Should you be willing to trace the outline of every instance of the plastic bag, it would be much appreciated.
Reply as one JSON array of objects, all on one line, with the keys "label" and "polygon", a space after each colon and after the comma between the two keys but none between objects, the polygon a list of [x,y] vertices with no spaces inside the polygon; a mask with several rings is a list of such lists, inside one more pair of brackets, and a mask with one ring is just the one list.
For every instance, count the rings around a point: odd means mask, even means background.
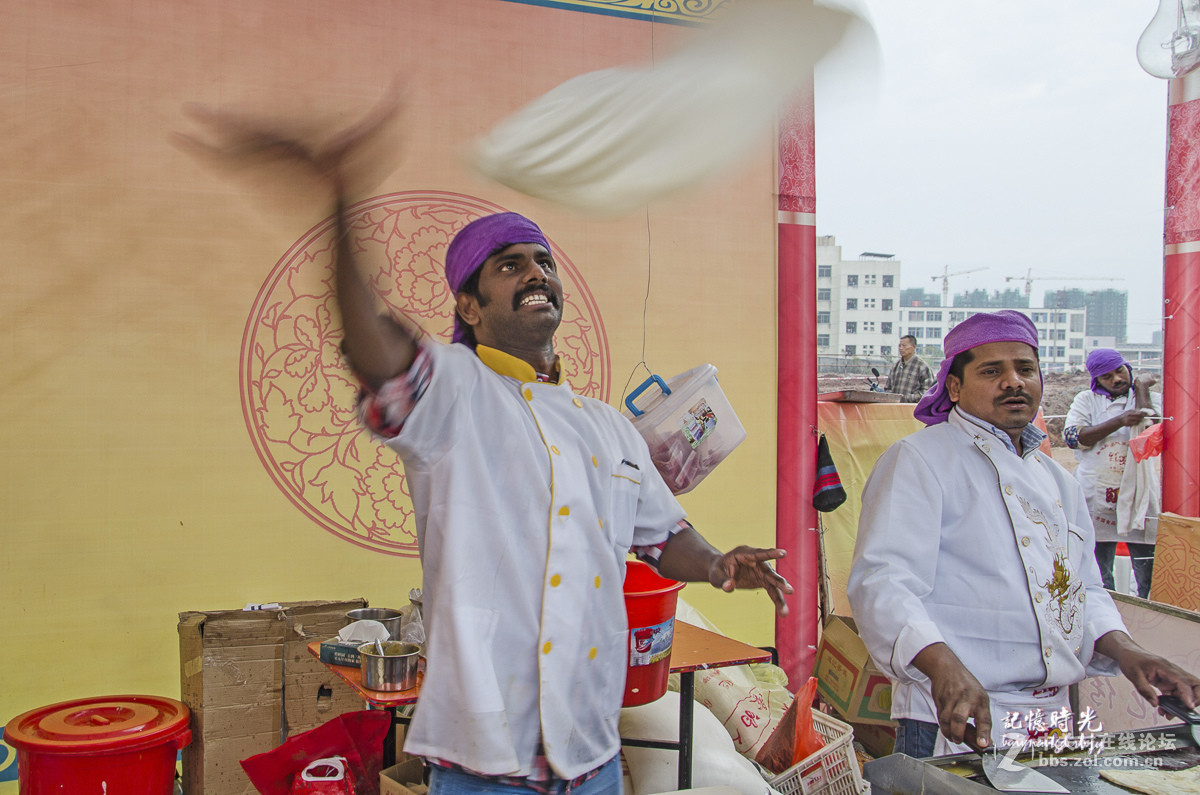
[{"label": "plastic bag", "polygon": [[[737,751],[751,761],[777,728],[794,696],[787,688],[788,678],[783,669],[768,662],[695,671],[694,698],[720,720],[733,741]],[[681,596],[677,601],[676,619],[721,634],[721,630]],[[670,689],[677,692],[680,688],[680,673],[670,674]]]},{"label": "plastic bag", "polygon": [[[357,795],[378,795],[380,772],[382,768],[383,741],[391,722],[390,711],[365,710],[340,715],[311,730],[291,737],[275,749],[241,760],[241,765],[255,788],[264,795],[290,795],[295,792],[312,793],[353,793]],[[315,790],[293,789],[311,763],[339,756],[344,759],[345,782],[354,789]]]},{"label": "plastic bag", "polygon": [[402,611],[400,630],[398,640],[402,642],[414,644],[424,649],[426,641],[426,636],[423,624],[423,619],[420,604],[415,601],[408,609]]},{"label": "plastic bag", "polygon": [[290,791],[290,795],[357,795],[356,789],[348,774],[346,757],[340,756],[314,760],[302,771],[295,775]]},{"label": "plastic bag", "polygon": [[816,677],[810,677],[792,701],[775,731],[755,756],[755,761],[773,773],[780,774],[825,746],[825,740],[816,729],[812,716],[812,704],[815,698],[817,682]]},{"label": "plastic bag", "polygon": [[1130,440],[1129,445],[1131,453],[1135,461],[1141,462],[1152,456],[1160,455],[1163,448],[1163,440],[1164,424],[1156,423]]}]

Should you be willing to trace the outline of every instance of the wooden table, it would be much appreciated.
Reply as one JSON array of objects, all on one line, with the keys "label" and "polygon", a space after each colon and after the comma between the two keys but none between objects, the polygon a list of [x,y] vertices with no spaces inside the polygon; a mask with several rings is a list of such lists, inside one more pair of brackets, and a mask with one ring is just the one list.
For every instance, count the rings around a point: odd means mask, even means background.
[{"label": "wooden table", "polygon": [[[670,667],[671,673],[680,673],[680,702],[679,735],[677,740],[622,740],[625,745],[675,750],[679,753],[678,775],[679,789],[687,789],[691,787],[692,767],[694,676],[696,671],[772,660],[771,652],[677,620],[675,625]],[[363,686],[359,667],[324,664],[374,708],[391,710],[393,718],[384,747],[384,768],[395,763],[395,726],[409,721],[408,715],[401,715],[401,708],[417,703],[424,676],[419,673],[417,685],[410,690],[389,692],[369,690]],[[320,659],[320,640],[308,644],[309,653]]]},{"label": "wooden table", "polygon": [[[401,691],[379,691],[368,689],[363,685],[360,667],[323,663],[331,671],[363,698],[371,708],[391,711],[392,719],[384,741],[383,756],[383,769],[389,768],[396,763],[396,726],[408,723],[410,718],[406,709],[402,714],[402,709],[416,704],[424,678],[424,672],[418,672],[416,685],[412,689]],[[314,641],[306,646],[311,654],[320,660],[320,641]]]}]

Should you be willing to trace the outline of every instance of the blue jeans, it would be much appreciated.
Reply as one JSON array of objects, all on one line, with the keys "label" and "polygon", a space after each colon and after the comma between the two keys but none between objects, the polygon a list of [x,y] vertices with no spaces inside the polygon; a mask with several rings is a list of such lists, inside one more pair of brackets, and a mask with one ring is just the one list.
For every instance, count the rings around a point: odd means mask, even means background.
[{"label": "blue jeans", "polygon": [[[1135,578],[1137,595],[1142,598],[1147,598],[1150,590],[1154,562],[1155,544],[1126,543],[1130,554],[1131,567]],[[1110,590],[1114,590],[1114,570],[1117,542],[1106,542],[1096,541],[1095,554],[1099,566],[1104,587]]]},{"label": "blue jeans", "polygon": [[[474,793],[495,793],[499,795],[539,795],[538,791],[528,787],[507,785],[459,771],[431,765],[429,795],[468,795]],[[618,757],[605,764],[595,776],[569,791],[571,795],[620,795],[622,791],[622,774]],[[551,790],[556,795],[567,795],[566,781],[556,781]]]},{"label": "blue jeans", "polygon": [[898,722],[897,736],[893,753],[901,753],[916,758],[925,758],[933,755],[939,728],[938,724],[914,719],[900,718]]}]

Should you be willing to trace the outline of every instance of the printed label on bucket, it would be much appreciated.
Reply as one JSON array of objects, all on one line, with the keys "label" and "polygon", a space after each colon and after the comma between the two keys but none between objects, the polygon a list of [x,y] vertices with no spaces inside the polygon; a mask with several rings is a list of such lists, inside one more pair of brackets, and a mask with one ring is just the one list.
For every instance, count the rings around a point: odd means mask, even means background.
[{"label": "printed label on bucket", "polygon": [[674,618],[654,626],[635,628],[630,628],[630,646],[629,667],[652,665],[669,657],[672,647]]},{"label": "printed label on bucket", "polygon": [[688,412],[680,421],[681,428],[685,437],[694,450],[702,441],[710,435],[715,428],[717,423],[716,415],[706,400],[703,396],[697,403],[690,408]]}]

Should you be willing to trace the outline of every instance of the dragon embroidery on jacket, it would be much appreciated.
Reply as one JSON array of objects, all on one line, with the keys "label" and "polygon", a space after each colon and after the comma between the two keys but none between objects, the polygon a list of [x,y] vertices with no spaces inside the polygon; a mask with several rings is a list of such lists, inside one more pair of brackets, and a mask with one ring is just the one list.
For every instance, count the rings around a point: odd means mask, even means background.
[{"label": "dragon embroidery on jacket", "polygon": [[1067,546],[1061,542],[1063,535],[1060,525],[1019,495],[1018,499],[1027,520],[1043,529],[1046,547],[1053,555],[1052,569],[1048,578],[1037,583],[1047,591],[1049,597],[1044,606],[1045,616],[1048,622],[1057,627],[1065,639],[1072,639],[1082,628],[1082,609],[1084,605],[1082,598],[1083,583],[1076,575],[1070,564]]}]

